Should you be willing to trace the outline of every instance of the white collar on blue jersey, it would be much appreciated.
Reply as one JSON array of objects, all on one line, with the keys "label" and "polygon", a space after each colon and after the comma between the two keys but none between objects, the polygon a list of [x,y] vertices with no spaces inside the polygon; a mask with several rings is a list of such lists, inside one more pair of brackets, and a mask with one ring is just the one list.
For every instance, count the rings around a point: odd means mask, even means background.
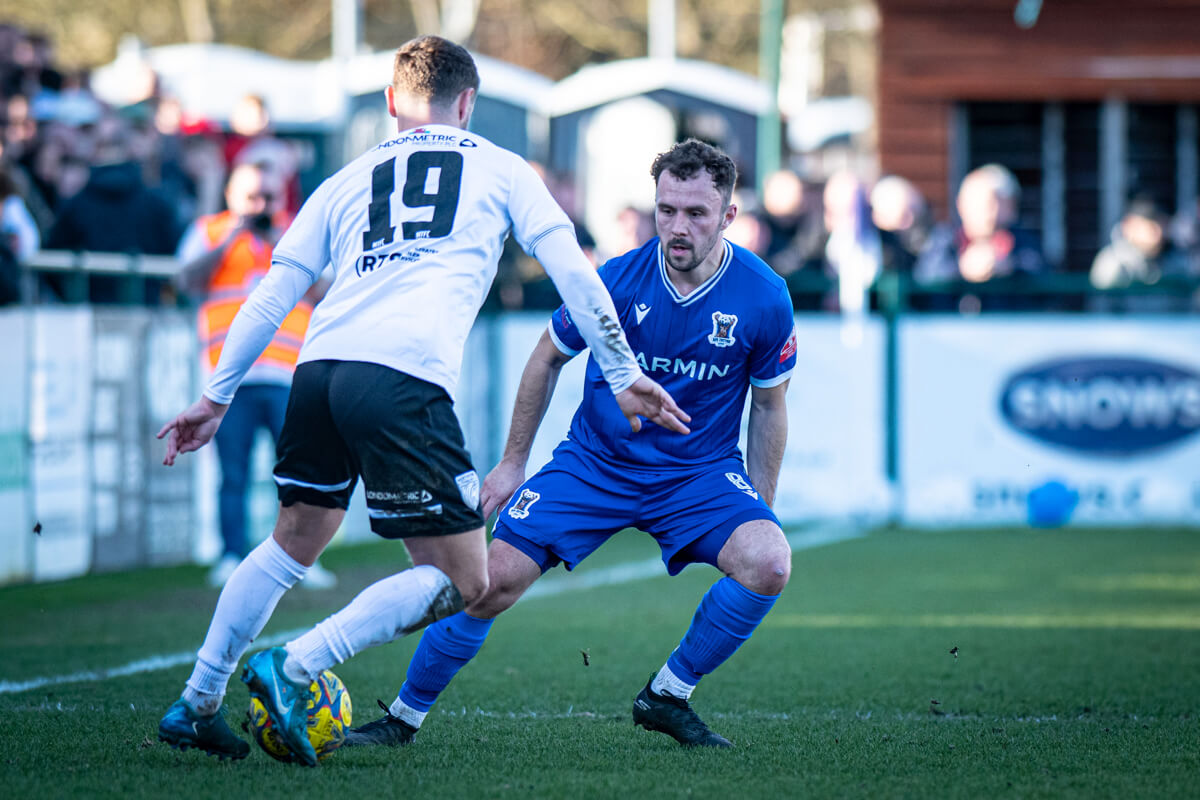
[{"label": "white collar on blue jersey", "polygon": [[698,300],[712,289],[719,281],[728,268],[732,261],[733,250],[731,244],[726,240],[722,239],[724,254],[720,264],[712,276],[686,296],[681,294],[669,278],[661,240],[657,249],[659,273],[662,281],[673,299],[677,304],[686,306]]}]

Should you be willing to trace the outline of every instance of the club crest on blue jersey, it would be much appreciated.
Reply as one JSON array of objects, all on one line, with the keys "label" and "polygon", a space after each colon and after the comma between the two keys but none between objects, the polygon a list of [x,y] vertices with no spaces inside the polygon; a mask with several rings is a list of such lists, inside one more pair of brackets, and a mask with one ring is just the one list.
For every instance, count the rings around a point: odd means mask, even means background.
[{"label": "club crest on blue jersey", "polygon": [[726,477],[738,490],[756,499],[760,498],[758,494],[742,475],[732,472],[727,472]]},{"label": "club crest on blue jersey", "polygon": [[712,314],[713,324],[713,331],[708,337],[709,342],[718,347],[730,347],[737,341],[731,333],[739,320],[736,314],[727,314],[717,311]]},{"label": "club crest on blue jersey", "polygon": [[518,500],[508,510],[508,515],[515,519],[523,519],[529,516],[529,507],[533,505],[536,501],[540,499],[540,494],[527,488],[522,490]]}]

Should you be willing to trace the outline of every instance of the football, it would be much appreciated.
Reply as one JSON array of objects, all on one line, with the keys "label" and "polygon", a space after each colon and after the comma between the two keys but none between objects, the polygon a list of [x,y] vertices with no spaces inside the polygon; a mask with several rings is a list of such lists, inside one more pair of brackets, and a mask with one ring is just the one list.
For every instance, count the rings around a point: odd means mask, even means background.
[{"label": "football", "polygon": [[[308,722],[308,736],[319,760],[325,759],[343,743],[346,730],[352,726],[352,707],[349,692],[339,678],[327,669],[310,686],[307,710]],[[279,738],[265,707],[257,698],[251,697],[244,727],[266,753],[283,762],[293,762],[294,758]]]}]

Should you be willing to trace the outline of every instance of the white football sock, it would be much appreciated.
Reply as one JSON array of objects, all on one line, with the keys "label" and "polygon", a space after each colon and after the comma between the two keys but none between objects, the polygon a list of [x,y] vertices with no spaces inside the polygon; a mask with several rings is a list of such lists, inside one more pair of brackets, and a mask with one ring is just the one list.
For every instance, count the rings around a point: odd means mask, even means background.
[{"label": "white football sock", "polygon": [[365,589],[344,608],[320,623],[314,629],[285,645],[288,655],[283,669],[290,676],[303,674],[310,682],[322,671],[345,661],[357,653],[374,646],[387,643],[461,610],[464,602],[450,579],[439,568],[423,564],[379,581]]},{"label": "white football sock", "polygon": [[428,712],[422,712],[407,705],[397,697],[393,702],[389,708],[389,713],[415,728],[420,728],[421,725]]},{"label": "white football sock", "polygon": [[661,695],[667,695],[686,700],[690,698],[695,686],[684,682],[679,678],[664,664],[652,681],[650,689],[655,693]]},{"label": "white football sock", "polygon": [[308,568],[288,555],[271,536],[251,552],[236,568],[226,583],[219,597],[207,635],[182,697],[202,715],[208,716],[218,711],[223,700],[227,684],[243,654],[265,625],[282,595],[307,573]]}]

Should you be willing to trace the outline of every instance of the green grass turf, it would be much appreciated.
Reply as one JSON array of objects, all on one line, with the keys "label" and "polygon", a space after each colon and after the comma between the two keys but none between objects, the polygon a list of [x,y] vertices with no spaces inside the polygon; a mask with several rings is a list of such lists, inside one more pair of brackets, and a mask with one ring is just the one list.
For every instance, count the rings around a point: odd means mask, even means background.
[{"label": "green grass turf", "polygon": [[[1200,764],[1200,530],[1127,530],[887,532],[796,553],[792,583],[753,639],[697,689],[693,704],[714,728],[738,743],[735,751],[684,751],[664,736],[635,729],[628,716],[633,696],[674,646],[715,571],[694,566],[675,579],[664,577],[527,599],[501,618],[480,655],[445,692],[413,746],[399,750],[349,750],[336,753],[316,771],[278,764],[256,749],[244,763],[223,764],[195,752],[179,754],[156,741],[156,720],[183,687],[190,665],[118,678],[0,694],[0,783],[8,797],[606,797],[629,796],[696,797],[1196,797]],[[203,587],[203,568],[173,568],[0,589],[0,682],[110,668],[141,658],[197,648],[217,594]],[[312,624],[404,561],[397,545],[382,543],[330,551],[323,561],[343,578],[335,592],[289,592],[263,635]],[[375,698],[394,696],[416,639],[367,652],[336,669],[351,691],[360,722],[376,718]],[[655,557],[656,549],[645,537],[622,533],[579,572]],[[239,720],[248,698],[236,678],[229,694],[230,717]]]}]

